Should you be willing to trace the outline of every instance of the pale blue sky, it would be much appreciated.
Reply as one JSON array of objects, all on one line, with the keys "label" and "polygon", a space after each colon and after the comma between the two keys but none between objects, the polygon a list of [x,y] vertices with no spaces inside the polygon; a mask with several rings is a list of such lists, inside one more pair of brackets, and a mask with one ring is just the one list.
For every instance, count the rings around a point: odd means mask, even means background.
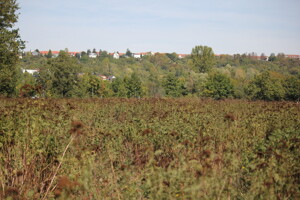
[{"label": "pale blue sky", "polygon": [[143,51],[189,53],[195,45],[206,45],[212,47],[215,53],[220,54],[248,53],[253,52],[260,54],[264,52],[268,55],[272,53],[300,54],[300,0],[177,0],[50,0],[19,0],[20,8],[19,22],[16,26],[20,28],[21,38],[26,41],[26,50],[32,50],[36,49],[43,50],[58,50],[67,48],[71,51],[78,51],[90,49],[125,52],[128,47],[133,52],[145,52]]}]

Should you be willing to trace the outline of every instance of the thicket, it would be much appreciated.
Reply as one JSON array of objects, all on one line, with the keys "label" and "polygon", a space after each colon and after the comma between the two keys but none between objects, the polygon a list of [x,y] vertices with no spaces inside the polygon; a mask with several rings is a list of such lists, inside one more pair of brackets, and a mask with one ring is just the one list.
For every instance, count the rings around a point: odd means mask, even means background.
[{"label": "thicket", "polygon": [[[32,77],[27,74],[20,74],[17,87],[20,96],[59,97],[155,97],[161,97],[165,96],[178,97],[182,96],[211,97],[216,99],[229,98],[237,98],[259,100],[299,100],[300,96],[300,60],[290,59],[280,55],[276,56],[268,61],[255,59],[251,54],[237,55],[231,56],[227,55],[223,55],[216,57],[211,56],[211,48],[206,47],[209,52],[207,56],[197,60],[198,54],[188,57],[180,59],[175,53],[171,54],[157,54],[153,56],[145,56],[141,59],[137,59],[130,57],[122,57],[119,59],[114,59],[108,54],[103,54],[95,58],[90,58],[85,54],[80,57],[70,57],[62,51],[57,58],[38,56],[24,55],[18,68],[31,69],[40,69],[39,73]],[[96,75],[114,76],[118,78],[111,81],[106,81],[100,80]],[[199,70],[199,65],[207,62],[202,59],[209,59],[210,67],[203,71]]]},{"label": "thicket", "polygon": [[242,100],[224,100],[218,101],[195,98],[158,99],[154,98],[146,99],[109,98],[99,99],[74,99],[0,99],[0,199],[299,199],[300,169],[300,108],[297,103],[287,102],[253,102]]}]

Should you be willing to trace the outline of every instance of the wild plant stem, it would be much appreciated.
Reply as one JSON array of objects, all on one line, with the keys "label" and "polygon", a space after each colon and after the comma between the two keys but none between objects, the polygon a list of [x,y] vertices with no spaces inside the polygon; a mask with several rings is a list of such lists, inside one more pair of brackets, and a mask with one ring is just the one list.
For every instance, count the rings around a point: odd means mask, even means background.
[{"label": "wild plant stem", "polygon": [[116,176],[113,164],[112,160],[110,155],[109,154],[111,168],[113,176],[113,180],[116,186],[117,196],[118,194],[118,200],[122,199],[120,198],[120,194],[117,184]]},{"label": "wild plant stem", "polygon": [[47,196],[51,187],[58,172],[58,171],[62,164],[64,156],[65,156],[66,152],[68,149],[73,140],[74,140],[75,136],[72,135],[69,142],[65,148],[60,161],[58,166],[57,167],[49,185],[44,196],[42,200],[46,199]]}]

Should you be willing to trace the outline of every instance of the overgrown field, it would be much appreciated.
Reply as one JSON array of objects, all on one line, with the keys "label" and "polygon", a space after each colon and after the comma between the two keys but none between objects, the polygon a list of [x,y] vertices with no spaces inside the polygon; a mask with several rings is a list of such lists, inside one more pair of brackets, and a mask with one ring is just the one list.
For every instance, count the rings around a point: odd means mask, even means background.
[{"label": "overgrown field", "polygon": [[233,100],[217,101],[196,99],[158,99],[145,99],[0,99],[0,199],[75,199],[276,199],[300,199],[300,104],[289,102],[256,102]]}]

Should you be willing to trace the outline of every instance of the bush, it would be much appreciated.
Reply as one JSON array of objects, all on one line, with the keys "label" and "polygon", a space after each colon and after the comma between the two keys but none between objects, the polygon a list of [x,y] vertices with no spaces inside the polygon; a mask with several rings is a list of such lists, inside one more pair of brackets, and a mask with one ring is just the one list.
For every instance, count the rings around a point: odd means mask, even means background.
[{"label": "bush", "polygon": [[254,80],[250,83],[247,89],[247,94],[251,99],[256,100],[266,100],[270,101],[275,100],[281,100],[283,99],[285,95],[285,91],[283,87],[280,79],[272,78],[269,73],[270,72],[265,72],[260,75],[256,76],[255,76]]},{"label": "bush", "polygon": [[227,98],[232,96],[234,94],[233,85],[230,80],[226,75],[219,73],[215,73],[217,74],[213,74],[208,77],[208,80],[205,86],[205,90],[203,92],[204,95],[218,100],[219,99]]}]

